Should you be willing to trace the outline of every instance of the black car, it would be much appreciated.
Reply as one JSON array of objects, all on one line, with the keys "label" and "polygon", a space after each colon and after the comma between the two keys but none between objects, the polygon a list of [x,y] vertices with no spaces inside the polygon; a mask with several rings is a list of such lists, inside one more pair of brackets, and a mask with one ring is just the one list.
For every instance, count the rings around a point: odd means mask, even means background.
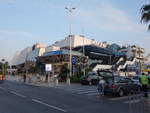
[{"label": "black car", "polygon": [[141,86],[135,83],[131,78],[121,76],[118,74],[110,71],[104,70],[100,70],[102,71],[98,71],[98,75],[103,77],[105,81],[104,94],[113,94],[119,96],[123,96],[128,93],[141,90]]},{"label": "black car", "polygon": [[134,81],[132,81],[132,79],[125,77],[121,76],[117,76],[117,75],[115,76],[105,76],[104,79],[106,81],[104,90],[104,94],[108,94],[109,93],[119,96],[125,96],[123,95],[133,92],[138,91],[142,88],[137,84],[136,85]]},{"label": "black car", "polygon": [[81,77],[80,79],[80,83],[84,85],[86,84],[89,85],[95,85],[93,84],[97,85],[99,81],[99,77],[96,72],[90,72],[86,75]]}]

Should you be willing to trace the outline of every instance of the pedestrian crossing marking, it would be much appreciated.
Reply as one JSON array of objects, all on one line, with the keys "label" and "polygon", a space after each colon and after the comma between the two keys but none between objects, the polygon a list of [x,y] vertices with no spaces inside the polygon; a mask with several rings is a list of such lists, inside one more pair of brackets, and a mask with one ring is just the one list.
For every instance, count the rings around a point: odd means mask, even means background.
[{"label": "pedestrian crossing marking", "polygon": [[74,93],[82,95],[83,94],[84,95],[93,96],[98,94],[97,89],[97,87],[85,87],[79,88],[81,87],[78,88],[70,87],[58,86],[54,87],[60,89],[61,89],[65,91],[71,91],[69,92]]},{"label": "pedestrian crossing marking", "polygon": [[94,91],[94,93],[98,91],[92,90],[90,91],[79,92],[78,94],[82,94],[93,93]]},{"label": "pedestrian crossing marking", "polygon": [[98,92],[94,92],[96,93],[92,93],[86,94],[89,96],[95,96],[99,95]]}]

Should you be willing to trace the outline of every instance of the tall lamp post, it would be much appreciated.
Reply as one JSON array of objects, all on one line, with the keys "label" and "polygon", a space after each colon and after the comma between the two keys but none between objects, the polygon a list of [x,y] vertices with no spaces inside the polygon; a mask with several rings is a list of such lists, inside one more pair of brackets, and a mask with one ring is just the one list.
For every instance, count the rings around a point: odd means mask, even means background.
[{"label": "tall lamp post", "polygon": [[[84,41],[85,37],[83,35],[83,56],[85,59],[85,42]],[[83,62],[83,67],[84,65],[83,69],[83,73],[85,77],[85,62]]]},{"label": "tall lamp post", "polygon": [[[72,75],[72,50],[71,43],[72,31],[71,32],[72,28],[72,23],[71,22],[72,18],[72,14],[73,10],[75,10],[77,8],[69,7],[64,8],[69,12],[70,21],[69,30],[69,36],[70,50],[70,78]],[[70,79],[67,75],[67,81],[70,86]]]},{"label": "tall lamp post", "polygon": [[0,60],[2,61],[2,74],[5,75],[5,59]]}]

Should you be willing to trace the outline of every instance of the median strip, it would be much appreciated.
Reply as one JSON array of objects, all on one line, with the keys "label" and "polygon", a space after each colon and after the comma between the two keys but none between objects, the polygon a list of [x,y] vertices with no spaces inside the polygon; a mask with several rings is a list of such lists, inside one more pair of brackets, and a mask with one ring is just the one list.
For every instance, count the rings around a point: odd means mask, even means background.
[{"label": "median strip", "polygon": [[31,100],[35,102],[43,105],[54,109],[62,112],[67,112],[67,111],[61,108],[51,105],[48,104],[36,99],[33,99]]},{"label": "median strip", "polygon": [[19,93],[12,91],[10,91],[11,93],[20,97],[24,98],[27,97]]},{"label": "median strip", "polygon": [[123,103],[130,104],[137,103],[141,101],[140,99],[135,99],[137,100],[130,100]]},{"label": "median strip", "polygon": [[128,96],[123,96],[125,97],[116,97],[108,99],[109,100],[114,101],[119,100],[128,99]]}]

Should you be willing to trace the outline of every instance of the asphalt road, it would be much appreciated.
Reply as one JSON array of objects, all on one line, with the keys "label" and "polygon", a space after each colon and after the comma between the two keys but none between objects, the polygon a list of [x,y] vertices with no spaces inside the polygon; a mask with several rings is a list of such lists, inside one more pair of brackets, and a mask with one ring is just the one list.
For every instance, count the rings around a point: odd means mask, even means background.
[{"label": "asphalt road", "polygon": [[[21,83],[12,82],[8,81],[6,81],[2,84],[0,84],[0,113],[131,113],[131,109],[129,105],[129,104],[122,103],[121,101],[114,101],[104,98],[95,97],[91,96],[84,96],[75,94],[70,92],[55,88],[49,88],[41,87],[31,86]],[[135,108],[138,111],[139,107]],[[140,113],[141,112],[136,112],[136,113]],[[149,112],[144,112],[147,113]]]}]

